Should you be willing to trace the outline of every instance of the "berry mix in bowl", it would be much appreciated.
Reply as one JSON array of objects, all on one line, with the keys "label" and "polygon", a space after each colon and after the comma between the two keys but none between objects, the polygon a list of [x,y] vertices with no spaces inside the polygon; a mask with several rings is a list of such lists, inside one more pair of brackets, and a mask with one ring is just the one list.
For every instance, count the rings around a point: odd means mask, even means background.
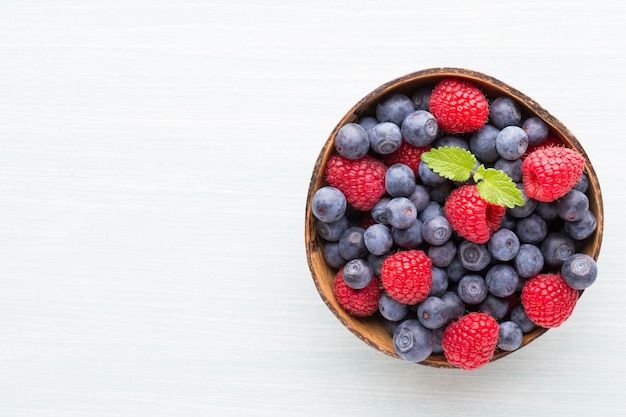
[{"label": "berry mix in bowl", "polygon": [[476,369],[520,349],[550,329],[559,326],[571,316],[581,293],[595,282],[603,229],[603,203],[598,179],[582,146],[570,131],[533,100],[509,86],[485,74],[458,68],[435,68],[416,72],[386,83],[363,98],[337,124],[318,157],[310,182],[306,210],[305,238],[308,263],[318,291],[326,305],[351,332],[379,351],[402,360],[436,367]]}]

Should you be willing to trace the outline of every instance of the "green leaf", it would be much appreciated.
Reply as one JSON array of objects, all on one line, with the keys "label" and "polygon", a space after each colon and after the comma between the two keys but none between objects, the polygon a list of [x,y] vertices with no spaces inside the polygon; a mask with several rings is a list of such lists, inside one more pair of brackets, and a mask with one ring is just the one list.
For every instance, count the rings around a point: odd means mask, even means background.
[{"label": "green leaf", "polygon": [[421,158],[431,170],[444,177],[454,181],[465,181],[470,178],[471,174],[477,163],[476,159],[472,153],[462,148],[445,146],[446,147],[434,148],[427,152],[422,154]]},{"label": "green leaf", "polygon": [[480,195],[483,199],[493,204],[504,206],[511,208],[518,206],[523,206],[525,203],[521,191],[506,173],[500,170],[489,168],[480,170],[482,180],[477,183],[477,188]]}]

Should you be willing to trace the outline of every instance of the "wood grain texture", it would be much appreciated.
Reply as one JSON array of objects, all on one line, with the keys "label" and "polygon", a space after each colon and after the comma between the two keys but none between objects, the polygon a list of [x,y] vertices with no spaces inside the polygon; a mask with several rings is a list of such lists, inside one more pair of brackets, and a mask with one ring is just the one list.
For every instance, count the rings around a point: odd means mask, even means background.
[{"label": "wood grain texture", "polygon": [[[28,2],[7,0],[0,3],[0,360],[0,415],[13,417],[300,416],[459,415],[502,416],[623,415],[626,340],[622,242],[624,235],[623,157],[626,147],[621,131],[621,97],[625,96],[626,45],[621,32],[626,13],[620,2],[393,1],[292,2],[284,0],[186,1],[159,0],[105,1],[41,0]],[[584,294],[568,324],[546,334],[523,350],[476,372],[465,373],[404,364],[363,344],[338,321],[320,298],[307,266],[304,237],[306,196],[316,158],[339,118],[365,94],[386,81],[417,70],[444,66],[470,68],[495,76],[538,101],[574,133],[584,147],[600,179],[605,203],[605,225],[598,282]],[[475,29],[460,37],[452,28],[466,27],[470,19]]]}]

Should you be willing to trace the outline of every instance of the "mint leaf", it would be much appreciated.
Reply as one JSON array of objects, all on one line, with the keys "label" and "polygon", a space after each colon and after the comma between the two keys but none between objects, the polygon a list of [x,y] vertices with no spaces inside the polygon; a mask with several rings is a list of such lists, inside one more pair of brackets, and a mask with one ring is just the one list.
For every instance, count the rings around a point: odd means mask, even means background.
[{"label": "mint leaf", "polygon": [[490,203],[511,208],[518,206],[523,206],[525,203],[520,190],[506,173],[500,170],[491,168],[485,169],[483,167],[476,172],[480,174],[481,180],[477,182],[477,188],[479,193],[482,198]]},{"label": "mint leaf", "polygon": [[469,179],[477,163],[476,159],[472,153],[462,148],[456,147],[444,146],[446,147],[434,148],[429,151],[422,154],[421,159],[426,163],[429,168],[438,174],[453,181],[465,181]]}]

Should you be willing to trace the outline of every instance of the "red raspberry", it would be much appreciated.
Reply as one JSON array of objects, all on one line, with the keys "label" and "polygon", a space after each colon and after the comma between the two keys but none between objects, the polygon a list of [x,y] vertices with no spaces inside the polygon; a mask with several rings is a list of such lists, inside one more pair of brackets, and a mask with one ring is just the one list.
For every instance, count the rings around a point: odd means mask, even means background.
[{"label": "red raspberry", "polygon": [[489,239],[492,233],[499,229],[502,219],[506,212],[506,206],[501,206],[490,203],[481,198],[475,185],[466,185],[453,190],[448,197],[444,206],[445,214],[450,224],[458,234],[468,240],[479,244],[486,243]]},{"label": "red raspberry", "polygon": [[397,252],[387,257],[384,261],[381,268],[381,279],[384,287],[389,296],[404,304],[415,304],[426,299],[432,287],[432,271],[431,269],[432,261],[422,250],[409,250]]},{"label": "red raspberry", "polygon": [[448,325],[443,334],[442,341],[442,346],[445,356],[449,363],[465,370],[471,370],[476,369],[488,363],[494,355],[499,335],[499,326],[496,320],[489,314],[476,312],[472,312],[462,317],[458,320]]},{"label": "red raspberry", "polygon": [[356,160],[351,160],[337,154],[330,157],[325,170],[326,179],[330,185],[338,189],[345,195],[347,202],[351,204],[356,210],[366,211],[371,209],[385,192],[385,176],[387,168],[383,162],[371,156],[366,156]]},{"label": "red raspberry", "polygon": [[551,328],[558,327],[571,316],[578,298],[578,291],[568,286],[560,274],[551,273],[537,275],[527,280],[522,288],[521,298],[521,302],[530,320],[539,326],[546,328]]},{"label": "red raspberry", "polygon": [[401,163],[410,167],[414,172],[417,179],[419,176],[418,171],[418,167],[421,161],[421,155],[431,149],[431,146],[418,147],[414,146],[403,140],[399,148],[390,154],[382,155],[383,160],[387,166],[391,166],[397,163]]},{"label": "red raspberry", "polygon": [[334,279],[334,284],[333,288],[335,297],[342,308],[350,314],[357,317],[366,317],[375,313],[378,309],[379,301],[382,291],[378,278],[375,275],[367,286],[358,290],[353,289],[346,284],[343,275],[343,268],[340,268]]},{"label": "red raspberry", "polygon": [[442,130],[452,134],[470,132],[478,130],[486,124],[489,113],[489,107],[485,96],[479,88],[469,81],[453,78],[448,78],[439,82],[433,89],[429,103],[430,112],[432,113]]},{"label": "red raspberry", "polygon": [[528,197],[544,202],[551,202],[567,194],[582,176],[585,162],[583,156],[573,149],[560,146],[551,146],[537,149],[528,155],[522,163],[522,179],[524,190]]}]

